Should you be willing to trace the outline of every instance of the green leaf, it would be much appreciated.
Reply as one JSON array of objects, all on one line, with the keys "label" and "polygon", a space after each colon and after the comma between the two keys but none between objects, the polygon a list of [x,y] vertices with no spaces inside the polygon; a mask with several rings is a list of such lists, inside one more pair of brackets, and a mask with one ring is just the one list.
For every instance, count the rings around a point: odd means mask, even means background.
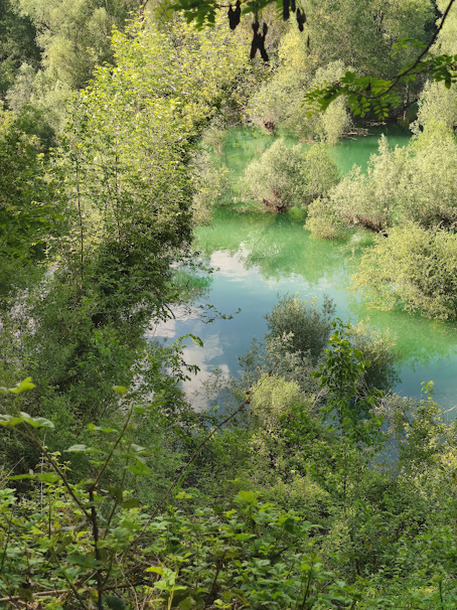
[{"label": "green leaf", "polygon": [[162,575],[163,575],[164,571],[164,570],[162,567],[158,566],[151,566],[148,568],[146,568],[146,572],[150,572],[155,573]]},{"label": "green leaf", "polygon": [[134,443],[132,443],[131,446],[132,451],[133,451],[136,453],[144,453],[146,452],[146,448],[138,445]]},{"label": "green leaf", "polygon": [[45,418],[41,417],[34,418],[29,416],[28,414],[24,413],[21,412],[21,414],[24,418],[27,423],[33,427],[37,428],[40,427],[45,427],[53,429],[54,428],[54,424],[49,420]]},{"label": "green leaf", "polygon": [[112,390],[122,395],[125,395],[127,392],[127,388],[124,386],[113,386]]},{"label": "green leaf", "polygon": [[37,428],[41,427],[54,428],[54,424],[49,420],[41,417],[33,418],[28,414],[24,412],[20,412],[20,416],[14,416],[6,414],[4,415],[0,415],[0,426],[7,427],[15,427],[15,426],[23,423],[27,423],[33,427]]},{"label": "green leaf", "polygon": [[182,500],[193,499],[193,496],[185,491],[179,491],[175,496],[176,499]]},{"label": "green leaf", "polygon": [[71,448],[66,449],[66,452],[81,453],[100,453],[100,450],[97,449],[93,447],[90,447],[84,444],[76,444],[69,447]]},{"label": "green leaf", "polygon": [[258,499],[259,493],[252,491],[240,491],[235,498],[235,502],[242,505],[255,505]]},{"label": "green leaf", "polygon": [[9,388],[9,392],[16,394],[19,394],[25,391],[31,390],[31,389],[35,388],[35,384],[32,383],[32,379],[30,376],[22,381],[13,388]]},{"label": "green leaf", "polygon": [[118,503],[121,503],[123,498],[123,491],[121,487],[122,486],[116,485],[118,486],[109,486],[107,489],[109,493],[113,496]]},{"label": "green leaf", "polygon": [[19,424],[24,423],[24,418],[22,417],[13,416],[9,415],[0,415],[0,426],[7,427],[13,427]]},{"label": "green leaf", "polygon": [[131,464],[127,466],[126,467],[127,470],[133,474],[138,475],[145,475],[150,474],[153,472],[151,468],[142,463],[141,461],[137,460],[135,464]]},{"label": "green leaf", "polygon": [[41,482],[50,483],[54,483],[58,481],[59,477],[55,474],[50,472],[46,473],[37,473],[36,478]]},{"label": "green leaf", "polygon": [[145,413],[149,410],[148,409],[147,407],[134,407],[134,411],[135,413],[140,415]]},{"label": "green leaf", "polygon": [[36,478],[34,474],[20,474],[22,475],[16,475],[10,476],[9,475],[8,480],[14,480],[32,479]]},{"label": "green leaf", "polygon": [[92,423],[89,423],[87,427],[88,431],[98,431],[103,433],[105,434],[116,433],[120,432],[118,430],[111,428],[105,428],[98,426]]},{"label": "green leaf", "polygon": [[134,508],[135,508],[139,506],[139,500],[136,498],[129,498],[127,499],[121,503],[123,508],[127,509]]},{"label": "green leaf", "polygon": [[88,555],[68,555],[66,560],[70,563],[77,565],[81,567],[89,568],[93,569],[98,567],[98,562],[92,557]]}]

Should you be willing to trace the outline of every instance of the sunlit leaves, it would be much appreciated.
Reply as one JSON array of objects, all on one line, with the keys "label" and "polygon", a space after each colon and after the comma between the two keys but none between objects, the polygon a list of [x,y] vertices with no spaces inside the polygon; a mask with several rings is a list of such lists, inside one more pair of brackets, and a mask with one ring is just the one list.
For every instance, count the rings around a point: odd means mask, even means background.
[{"label": "sunlit leaves", "polygon": [[358,77],[353,71],[347,71],[339,81],[319,88],[311,89],[305,94],[305,104],[312,112],[314,108],[324,112],[333,101],[344,95],[353,115],[364,117],[370,112],[374,112],[379,118],[386,118],[391,108],[398,106],[401,100],[400,96],[391,90],[392,81],[385,80],[373,77]]},{"label": "sunlit leaves", "polygon": [[[33,417],[29,414],[21,411],[19,414],[0,414],[0,426],[6,428],[13,428],[21,424],[27,424],[33,428],[54,428],[54,424],[49,419],[42,417]],[[4,387],[0,388],[2,394],[7,394],[9,393],[18,395],[36,388],[32,381],[31,376],[19,382],[15,387],[8,389]]]},{"label": "sunlit leaves", "polygon": [[376,305],[386,309],[399,304],[408,311],[419,311],[428,316],[443,319],[457,319],[457,313],[457,238],[456,234],[440,228],[426,229],[415,223],[409,222],[401,226],[393,227],[386,236],[377,236],[374,247],[363,256],[360,270],[354,278],[356,288],[360,288],[367,297]]},{"label": "sunlit leaves", "polygon": [[32,383],[32,381],[31,377],[28,377],[17,384],[17,386],[13,388],[10,388],[9,391],[14,394],[19,394],[25,391],[28,391],[34,388],[35,388],[35,384]]},{"label": "sunlit leaves", "polygon": [[362,351],[353,345],[349,338],[348,328],[337,318],[333,323],[334,331],[329,339],[329,348],[325,350],[323,362],[313,375],[320,380],[321,387],[327,389],[326,404],[322,411],[326,416],[332,418],[339,427],[341,433],[348,442],[355,445],[362,443],[369,445],[382,442],[385,438],[381,430],[382,422],[375,414],[373,410],[377,400],[383,396],[382,392],[374,388],[364,387],[363,381],[365,371],[370,363],[364,360]]},{"label": "sunlit leaves", "polygon": [[188,23],[194,21],[198,29],[201,28],[205,25],[214,25],[217,11],[217,8],[213,0],[180,0],[179,3],[173,4],[170,9],[182,11]]},{"label": "sunlit leaves", "polygon": [[[406,69],[390,80],[380,79],[372,76],[360,77],[349,70],[340,80],[322,87],[309,90],[305,96],[305,103],[311,109],[325,110],[331,102],[344,95],[353,115],[364,117],[369,113],[373,113],[380,118],[387,118],[391,109],[397,108],[401,103],[401,97],[397,91],[397,84],[414,82],[420,74],[430,74],[435,82],[443,82],[448,90],[453,83],[457,82],[457,55],[449,55],[444,54],[425,58],[416,64],[413,70]],[[418,43],[418,47],[424,46]]]},{"label": "sunlit leaves", "polygon": [[127,388],[124,386],[113,386],[113,391],[114,391],[121,395],[125,395],[127,392]]}]

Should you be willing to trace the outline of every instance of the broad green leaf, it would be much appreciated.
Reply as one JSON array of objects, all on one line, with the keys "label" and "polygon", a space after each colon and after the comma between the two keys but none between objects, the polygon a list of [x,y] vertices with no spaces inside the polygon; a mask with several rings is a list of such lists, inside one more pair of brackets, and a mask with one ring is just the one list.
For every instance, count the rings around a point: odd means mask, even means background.
[{"label": "broad green leaf", "polygon": [[25,421],[23,417],[20,417],[8,415],[0,415],[0,426],[7,427],[13,427],[24,422]]},{"label": "broad green leaf", "polygon": [[142,463],[141,461],[137,460],[135,464],[131,464],[127,466],[126,467],[127,470],[136,475],[147,475],[152,473],[153,472],[151,468]]},{"label": "broad green leaf", "polygon": [[21,412],[21,414],[26,422],[33,427],[37,428],[40,427],[45,427],[53,429],[54,428],[54,424],[49,420],[45,418],[41,417],[34,418],[25,413]]},{"label": "broad green leaf", "polygon": [[53,483],[58,482],[59,478],[56,474],[49,472],[47,473],[39,473],[35,476],[40,482]]},{"label": "broad green leaf", "polygon": [[239,504],[250,505],[255,505],[257,502],[257,498],[258,500],[259,493],[252,491],[243,491],[243,490],[239,492],[235,498],[235,502]]},{"label": "broad green leaf", "polygon": [[41,417],[35,418],[31,417],[28,413],[22,412],[21,411],[19,416],[7,415],[9,414],[0,415],[0,426],[7,427],[13,427],[23,423],[27,423],[33,427],[37,428],[41,427],[54,428],[54,424],[49,420]]},{"label": "broad green leaf", "polygon": [[34,479],[35,477],[36,476],[32,473],[33,474],[25,474],[9,476],[8,479],[9,480],[13,480]]},{"label": "broad green leaf", "polygon": [[101,432],[105,434],[116,433],[120,432],[119,431],[113,428],[104,428],[96,425],[92,423],[87,424],[87,429],[90,431],[97,431]]},{"label": "broad green leaf", "polygon": [[134,443],[131,444],[131,449],[136,453],[142,453],[146,452],[146,448],[138,445]]},{"label": "broad green leaf", "polygon": [[129,498],[122,502],[122,507],[126,509],[135,508],[139,506],[139,500],[136,498]]},{"label": "broad green leaf", "polygon": [[25,391],[31,390],[31,389],[35,388],[35,384],[32,383],[32,379],[33,378],[29,377],[22,381],[13,388],[8,389],[10,392],[15,394],[19,394]]}]

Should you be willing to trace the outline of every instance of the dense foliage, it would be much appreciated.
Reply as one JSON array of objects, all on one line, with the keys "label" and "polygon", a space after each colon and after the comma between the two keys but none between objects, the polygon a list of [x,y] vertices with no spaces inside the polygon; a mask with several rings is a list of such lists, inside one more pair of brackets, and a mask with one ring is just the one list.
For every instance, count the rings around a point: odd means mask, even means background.
[{"label": "dense foliage", "polygon": [[[214,206],[255,201],[260,212],[307,215],[306,226],[316,237],[344,239],[360,225],[375,233],[374,242],[364,248],[353,284],[383,308],[397,305],[441,319],[457,319],[456,172],[456,88],[442,74],[445,86],[421,76],[397,88],[401,103],[419,100],[411,143],[393,151],[384,137],[365,172],[358,167],[342,178],[332,157],[332,147],[349,132],[361,133],[351,113],[351,91],[336,96],[316,114],[309,116],[309,91],[343,81],[348,68],[368,77],[372,72],[386,78],[411,64],[417,50],[400,41],[409,37],[427,44],[438,16],[430,0],[404,2],[306,1],[307,24],[282,24],[267,10],[268,35],[263,42],[271,65],[248,59],[251,30],[242,21],[235,33],[210,1],[186,7],[191,14],[210,15],[213,28],[197,28],[162,4],[132,0],[0,0],[0,329],[0,605],[7,608],[188,609],[445,609],[455,608],[455,518],[456,424],[445,420],[427,384],[421,401],[394,395],[397,355],[392,337],[361,322],[349,325],[334,319],[335,305],[330,299],[303,301],[296,295],[284,294],[266,317],[267,331],[240,359],[242,375],[224,388],[233,407],[199,412],[186,400],[180,384],[199,369],[184,360],[185,341],[202,342],[192,334],[163,346],[153,340],[154,328],[205,286],[205,279],[193,277],[202,264],[192,247],[194,225],[210,222]],[[258,126],[269,140],[235,176],[227,168],[224,145],[227,129],[238,123]],[[431,53],[455,53],[456,14],[451,12]]]},{"label": "dense foliage", "polygon": [[[275,372],[261,373],[239,408],[209,431],[194,452],[197,430],[187,434],[176,419],[170,420],[158,401],[141,404],[122,387],[116,388],[124,416],[105,427],[89,424],[85,442],[69,446],[64,456],[75,457],[86,473],[80,482],[63,462],[43,444],[42,429],[49,438],[53,436],[51,421],[22,412],[1,417],[0,425],[39,449],[42,458],[35,472],[17,476],[5,475],[1,507],[6,527],[0,530],[3,551],[1,588],[3,602],[13,606],[17,600],[42,603],[49,607],[136,607],[153,602],[157,607],[235,608],[239,607],[316,608],[395,608],[405,604],[420,608],[449,607],[454,603],[452,534],[453,494],[447,481],[454,471],[455,425],[444,423],[430,398],[413,405],[397,397],[384,398],[378,390],[366,388],[362,378],[367,365],[360,350],[351,344],[351,334],[338,323],[327,350],[321,351],[315,373],[317,384],[313,393]],[[160,492],[161,480],[170,468],[167,445],[171,430],[181,438],[181,468]],[[29,379],[14,388],[2,390],[17,397],[9,401],[13,414],[25,397],[35,391]],[[399,445],[395,460],[384,461],[386,434]],[[154,438],[154,452],[139,443],[145,424],[148,429],[146,445]],[[304,316],[317,316],[316,306],[299,303]],[[10,486],[28,483],[26,496]]]},{"label": "dense foliage", "polygon": [[244,179],[247,196],[263,204],[269,209],[276,212],[284,212],[294,206],[299,207],[304,207],[316,198],[324,194],[338,182],[339,172],[337,167],[323,146],[314,146],[304,151],[300,145],[289,148],[282,139],[278,139],[257,159],[253,160],[246,169]]}]

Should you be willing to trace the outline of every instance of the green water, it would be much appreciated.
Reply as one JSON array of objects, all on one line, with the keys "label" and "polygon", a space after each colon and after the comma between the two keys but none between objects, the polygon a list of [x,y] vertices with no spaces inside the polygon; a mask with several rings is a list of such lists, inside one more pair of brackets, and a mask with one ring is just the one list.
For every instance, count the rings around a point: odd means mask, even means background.
[{"label": "green water", "polygon": [[[395,389],[401,394],[419,396],[422,381],[435,381],[436,398],[446,410],[456,403],[457,339],[457,325],[429,320],[420,316],[397,311],[383,312],[369,308],[350,289],[351,275],[356,269],[359,256],[367,241],[366,233],[355,234],[348,243],[327,242],[311,238],[303,228],[303,219],[299,215],[241,214],[224,207],[216,212],[212,226],[198,228],[196,246],[217,270],[211,275],[210,288],[201,301],[210,303],[222,312],[229,314],[242,309],[232,320],[217,320],[210,324],[202,324],[195,309],[182,312],[177,318],[158,330],[159,335],[170,337],[193,333],[203,338],[205,348],[189,344],[184,354],[188,361],[199,366],[202,373],[186,388],[191,396],[217,367],[224,374],[239,375],[238,356],[246,351],[253,337],[261,337],[266,329],[264,315],[272,308],[278,297],[286,292],[295,293],[306,299],[328,295],[334,300],[337,310],[336,315],[347,321],[368,320],[371,325],[382,330],[388,329],[396,338],[397,349],[400,355],[398,370],[401,381]],[[224,161],[234,173],[240,174],[249,160],[273,141],[268,136],[237,128],[229,134],[224,152]],[[373,135],[345,142],[332,150],[343,172],[351,168],[354,162],[365,167],[369,157],[377,148],[379,129]],[[408,134],[397,132],[388,138],[391,145],[406,145]]]},{"label": "green water", "polygon": [[[408,142],[410,135],[406,130],[394,125],[392,126],[378,126],[368,129],[368,135],[364,136],[346,138],[337,145],[329,148],[330,153],[339,167],[342,174],[347,173],[355,163],[365,169],[371,154],[376,153],[378,148],[378,141],[381,134],[385,134],[391,147],[403,146]],[[262,154],[274,141],[273,137],[264,132],[244,127],[238,127],[230,130],[226,138],[222,156],[222,160],[232,172],[235,179],[243,173],[246,166],[252,159]],[[291,144],[301,143],[298,137],[285,132],[278,134]]]}]

